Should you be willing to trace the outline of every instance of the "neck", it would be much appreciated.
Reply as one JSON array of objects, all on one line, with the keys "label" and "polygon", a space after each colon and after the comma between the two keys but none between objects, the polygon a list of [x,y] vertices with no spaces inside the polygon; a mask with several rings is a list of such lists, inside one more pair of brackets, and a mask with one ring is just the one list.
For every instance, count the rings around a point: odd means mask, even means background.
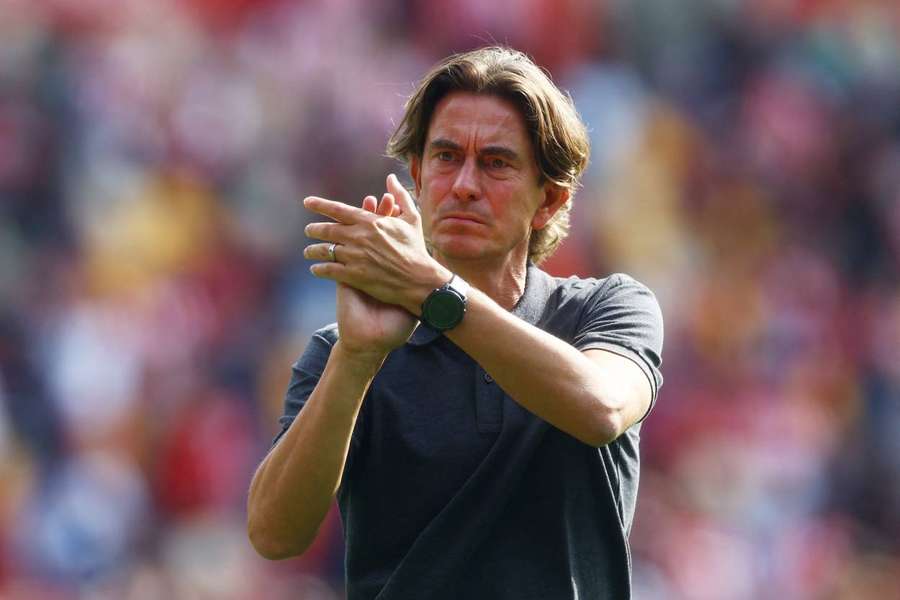
[{"label": "neck", "polygon": [[526,280],[527,266],[527,257],[515,257],[510,255],[500,262],[494,259],[456,260],[441,256],[434,256],[439,262],[485,294],[506,310],[511,310],[516,304],[524,292]]}]

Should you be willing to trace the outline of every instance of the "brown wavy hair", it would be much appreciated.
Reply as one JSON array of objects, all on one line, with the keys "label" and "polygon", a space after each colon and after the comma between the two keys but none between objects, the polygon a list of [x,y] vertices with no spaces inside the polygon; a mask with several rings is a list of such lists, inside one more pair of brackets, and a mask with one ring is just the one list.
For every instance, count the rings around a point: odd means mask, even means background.
[{"label": "brown wavy hair", "polygon": [[439,101],[449,93],[458,91],[498,96],[512,102],[523,116],[540,175],[539,185],[549,182],[569,190],[569,200],[542,229],[532,231],[529,241],[529,259],[537,264],[551,256],[568,234],[571,203],[580,178],[588,163],[590,147],[585,125],[576,111],[571,97],[557,88],[547,73],[536,65],[525,53],[505,47],[490,46],[450,56],[438,64],[424,77],[406,103],[404,116],[387,144],[387,154],[408,164],[412,157],[422,157],[432,115]]}]

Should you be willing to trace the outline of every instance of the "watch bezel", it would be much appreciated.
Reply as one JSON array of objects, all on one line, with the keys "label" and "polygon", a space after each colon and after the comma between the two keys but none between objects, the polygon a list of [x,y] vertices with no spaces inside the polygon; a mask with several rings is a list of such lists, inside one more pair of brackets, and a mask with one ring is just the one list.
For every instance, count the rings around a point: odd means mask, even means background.
[{"label": "watch bezel", "polygon": [[[432,291],[424,301],[422,307],[422,314],[420,320],[427,325],[435,330],[443,332],[455,327],[463,320],[467,307],[467,297],[452,285],[458,279],[455,275],[451,281]],[[459,309],[457,314],[451,319],[444,322],[435,322],[434,308],[435,302],[446,298],[451,298],[455,300]]]}]

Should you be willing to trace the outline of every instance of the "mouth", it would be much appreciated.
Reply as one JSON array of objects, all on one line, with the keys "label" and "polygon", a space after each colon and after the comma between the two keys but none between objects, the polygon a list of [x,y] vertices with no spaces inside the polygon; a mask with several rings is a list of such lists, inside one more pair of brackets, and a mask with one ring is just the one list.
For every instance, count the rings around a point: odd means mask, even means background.
[{"label": "mouth", "polygon": [[440,220],[445,221],[449,221],[466,222],[480,224],[484,225],[484,221],[480,218],[474,215],[462,213],[449,213],[442,216]]}]

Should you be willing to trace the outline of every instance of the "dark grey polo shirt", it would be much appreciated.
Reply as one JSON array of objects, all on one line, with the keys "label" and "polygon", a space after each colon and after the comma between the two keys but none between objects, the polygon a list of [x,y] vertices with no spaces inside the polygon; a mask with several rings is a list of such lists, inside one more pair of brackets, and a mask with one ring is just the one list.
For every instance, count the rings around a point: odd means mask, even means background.
[{"label": "dark grey polo shirt", "polygon": [[[408,343],[390,354],[366,396],[355,429],[338,499],[345,533],[348,600],[400,600],[453,598],[534,600],[593,599],[627,600],[630,596],[630,558],[627,539],[634,513],[639,471],[639,422],[607,447],[593,448],[548,424],[513,401],[478,364],[442,334],[420,325]],[[603,279],[555,279],[532,265],[528,270],[525,292],[512,313],[580,349],[602,348],[630,359],[644,371],[652,387],[654,403],[662,378],[659,371],[664,328],[657,300],[647,288],[626,275],[616,274]],[[338,335],[336,324],[318,331],[293,369],[278,441],[314,389]]]}]

